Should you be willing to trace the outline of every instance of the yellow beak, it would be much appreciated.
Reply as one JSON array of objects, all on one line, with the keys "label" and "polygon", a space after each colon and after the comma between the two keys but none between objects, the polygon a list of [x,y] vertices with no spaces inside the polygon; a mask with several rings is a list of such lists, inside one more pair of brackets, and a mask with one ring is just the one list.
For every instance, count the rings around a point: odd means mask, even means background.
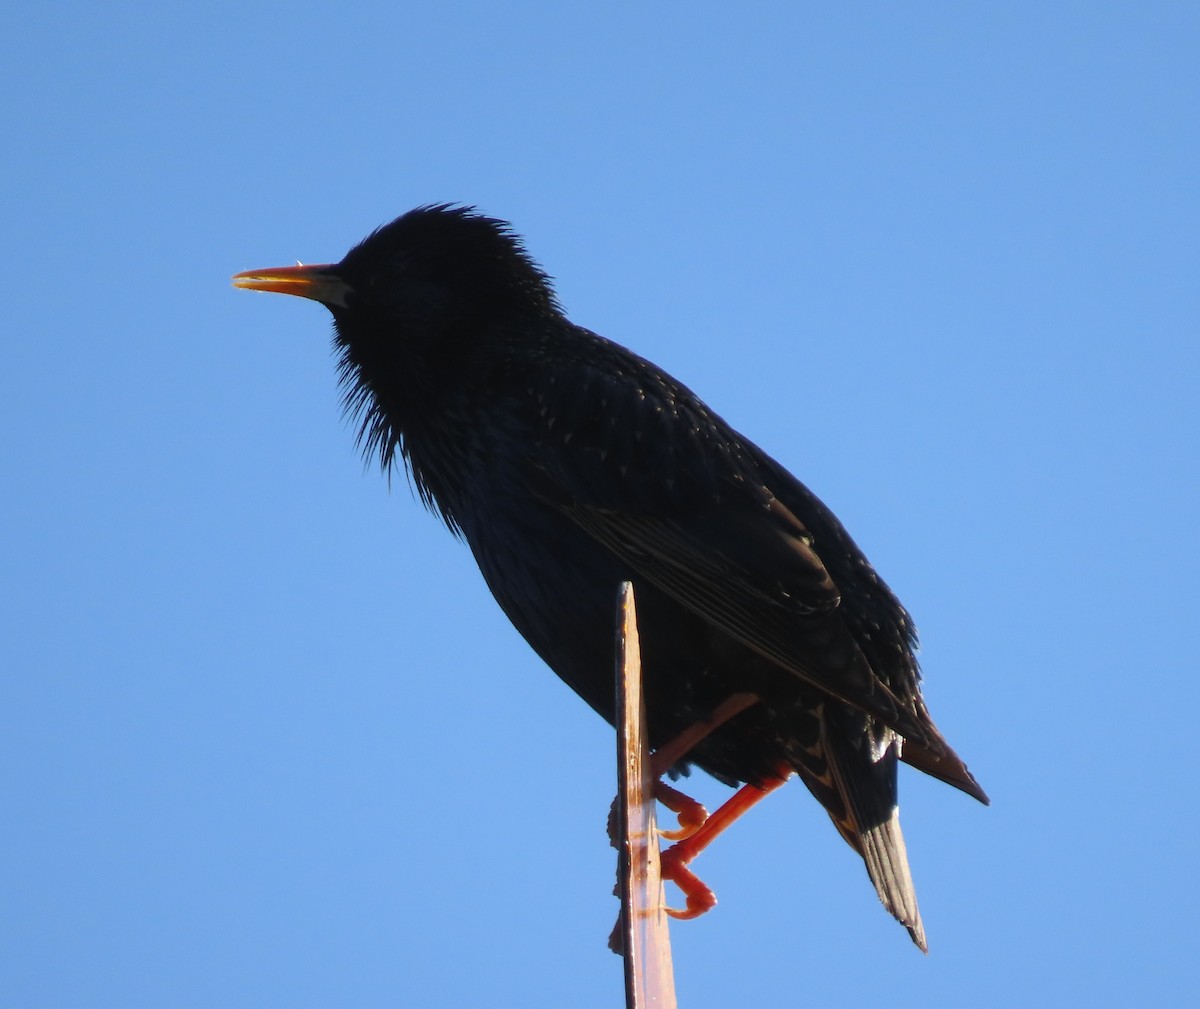
[{"label": "yellow beak", "polygon": [[336,267],[333,263],[307,266],[281,267],[247,271],[236,274],[232,277],[233,286],[244,289],[294,295],[317,301],[328,306],[345,307],[350,286],[336,273]]}]

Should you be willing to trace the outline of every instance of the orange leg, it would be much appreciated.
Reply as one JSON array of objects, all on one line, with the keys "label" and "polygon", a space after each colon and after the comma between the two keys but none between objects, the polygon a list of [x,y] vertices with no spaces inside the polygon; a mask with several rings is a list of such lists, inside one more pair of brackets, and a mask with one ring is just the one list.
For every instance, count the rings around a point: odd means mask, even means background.
[{"label": "orange leg", "polygon": [[677,841],[693,836],[708,819],[707,809],[697,801],[659,780],[665,774],[701,741],[722,725],[757,702],[757,695],[750,693],[738,693],[731,696],[719,705],[707,721],[696,723],[653,752],[651,759],[652,776],[656,779],[655,792],[656,799],[677,815],[680,829],[669,831],[660,830],[660,834],[668,840]]},{"label": "orange leg", "polygon": [[[713,892],[686,866],[743,813],[786,782],[792,769],[781,764],[777,777],[767,779],[756,785],[746,785],[710,816],[703,805],[659,780],[700,742],[721,726],[760,700],[756,694],[744,692],[732,695],[719,705],[707,721],[695,723],[651,754],[651,771],[655,781],[655,798],[678,816],[679,830],[658,831],[664,838],[678,842],[661,853],[661,877],[675,883],[686,896],[686,910],[665,909],[673,918],[694,919],[717,904]],[[609,838],[617,845],[615,826],[616,805],[615,800],[609,821]]]},{"label": "orange leg", "polygon": [[745,692],[732,695],[720,704],[707,721],[698,722],[686,729],[663,746],[656,749],[651,757],[653,775],[658,778],[665,774],[701,741],[722,725],[757,702],[759,698],[755,694]]},{"label": "orange leg", "polygon": [[661,873],[663,879],[674,881],[686,897],[686,909],[667,908],[667,913],[676,919],[692,919],[710,910],[716,903],[715,894],[686,866],[742,814],[785,783],[791,772],[788,768],[780,767],[781,777],[767,779],[756,785],[745,785],[686,838],[673,845],[661,853]]}]

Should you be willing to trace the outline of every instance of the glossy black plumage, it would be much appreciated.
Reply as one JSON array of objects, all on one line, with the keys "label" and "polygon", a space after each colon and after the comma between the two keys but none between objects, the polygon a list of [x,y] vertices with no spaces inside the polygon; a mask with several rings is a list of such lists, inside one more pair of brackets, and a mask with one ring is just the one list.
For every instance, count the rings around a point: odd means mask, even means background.
[{"label": "glossy black plumage", "polygon": [[760,701],[704,740],[687,759],[727,783],[765,781],[785,765],[797,772],[865,863],[882,900],[924,949],[925,942],[895,808],[898,757],[986,802],[982,790],[933,725],[921,698],[911,619],[830,511],[793,476],[655,365],[565,319],[548,281],[507,225],[463,207],[419,207],[372,234],[336,265],[241,273],[239,286],[300,294],[326,303],[335,318],[339,368],[347,409],[360,418],[360,442],[387,469],[402,457],[421,497],[469,545],[496,600],[536,652],[603,717],[613,721],[612,632],[617,586],[627,578],[635,584],[640,617],[651,741],[660,746],[736,692],[755,692]]}]

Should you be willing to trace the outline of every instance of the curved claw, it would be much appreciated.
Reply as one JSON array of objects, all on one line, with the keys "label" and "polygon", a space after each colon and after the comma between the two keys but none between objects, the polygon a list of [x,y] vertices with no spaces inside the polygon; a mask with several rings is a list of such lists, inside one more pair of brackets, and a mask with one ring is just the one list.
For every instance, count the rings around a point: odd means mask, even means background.
[{"label": "curved claw", "polygon": [[718,903],[713,891],[686,867],[684,859],[678,855],[672,857],[672,852],[676,850],[671,848],[661,854],[661,869],[662,879],[674,882],[684,894],[686,899],[686,909],[666,907],[665,911],[670,917],[680,920],[690,920],[696,918],[710,910]]},{"label": "curved claw", "polygon": [[661,837],[671,841],[683,840],[697,833],[707,820],[709,815],[707,810],[701,803],[659,780],[655,785],[655,796],[658,801],[676,814],[679,828],[675,830],[657,830]]},{"label": "curved claw", "polygon": [[687,839],[695,834],[703,825],[707,817],[707,811],[702,808],[703,816],[697,821],[685,821],[684,814],[679,814],[678,818],[680,825],[679,829],[672,830],[658,829],[658,833],[663,839],[674,842]]}]

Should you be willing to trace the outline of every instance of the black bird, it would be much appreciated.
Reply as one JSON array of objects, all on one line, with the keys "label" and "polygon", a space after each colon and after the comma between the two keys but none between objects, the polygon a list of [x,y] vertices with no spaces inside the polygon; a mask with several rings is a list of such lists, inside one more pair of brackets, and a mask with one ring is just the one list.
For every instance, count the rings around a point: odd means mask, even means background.
[{"label": "black bird", "polygon": [[923,950],[926,944],[897,815],[897,764],[900,759],[987,803],[982,789],[933,724],[921,697],[912,620],[831,511],[786,469],[716,415],[694,393],[650,362],[566,319],[549,281],[508,224],[468,207],[435,205],[419,207],[372,233],[335,265],[285,267],[237,274],[236,287],[301,295],[330,309],[345,409],[357,418],[359,446],[388,472],[402,459],[422,501],[468,544],[493,595],[519,632],[561,678],[610,723],[614,721],[612,632],[619,583],[632,580],[637,595],[651,744],[661,748],[741,695],[749,705],[702,738],[672,770],[694,764],[725,783],[769,787],[794,770],[824,807],[844,839],[862,856],[881,900]]}]

